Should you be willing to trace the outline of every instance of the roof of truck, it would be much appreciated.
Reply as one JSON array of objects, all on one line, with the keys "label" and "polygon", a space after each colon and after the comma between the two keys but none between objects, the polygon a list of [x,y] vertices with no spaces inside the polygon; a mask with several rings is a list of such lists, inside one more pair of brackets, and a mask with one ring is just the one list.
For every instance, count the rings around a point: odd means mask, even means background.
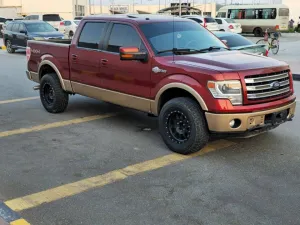
[{"label": "roof of truck", "polygon": [[182,21],[187,21],[187,19],[182,18],[174,16],[163,15],[151,14],[119,14],[115,15],[95,15],[84,17],[83,20],[100,20],[119,21],[130,22],[134,21],[137,23],[148,23],[155,22]]}]

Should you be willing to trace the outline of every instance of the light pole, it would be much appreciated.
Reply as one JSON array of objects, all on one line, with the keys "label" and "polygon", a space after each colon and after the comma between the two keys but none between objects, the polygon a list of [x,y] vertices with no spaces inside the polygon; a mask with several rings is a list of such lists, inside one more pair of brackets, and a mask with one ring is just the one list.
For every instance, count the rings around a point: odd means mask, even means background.
[{"label": "light pole", "polygon": [[179,0],[179,15],[181,18],[181,0]]}]

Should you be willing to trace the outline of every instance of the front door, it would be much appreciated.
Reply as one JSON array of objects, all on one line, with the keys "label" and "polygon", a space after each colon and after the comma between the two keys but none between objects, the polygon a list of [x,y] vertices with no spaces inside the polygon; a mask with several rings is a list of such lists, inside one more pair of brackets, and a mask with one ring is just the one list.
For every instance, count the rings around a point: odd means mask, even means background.
[{"label": "front door", "polygon": [[[76,86],[80,93],[83,89],[82,84],[97,87],[101,87],[100,70],[99,71],[100,60],[104,57],[99,47],[101,40],[105,32],[106,24],[105,22],[100,22],[87,22],[85,23],[77,43],[71,45],[70,49],[70,53],[69,59],[70,65],[71,81],[74,83],[73,87],[77,93]],[[89,88],[87,86],[86,90]]]},{"label": "front door", "polygon": [[23,25],[25,24],[20,23],[19,28],[19,30],[17,34],[16,33],[17,41],[17,45],[25,48],[27,45],[27,41],[28,39],[25,26]]},{"label": "front door", "polygon": [[[135,27],[124,23],[115,23],[110,25],[110,34],[105,38],[103,55],[102,55],[100,68],[103,82],[103,87],[116,92],[120,94],[120,98],[127,100],[137,101],[137,104],[141,103],[145,97],[145,99],[150,98],[151,80],[150,76],[151,72],[151,63],[149,59],[148,62],[142,62],[137,60],[133,61],[121,61],[119,54],[119,47],[138,47],[142,51],[147,51],[147,50]],[[134,106],[135,102],[126,103],[121,102],[122,105],[130,104],[135,108],[142,109]]]},{"label": "front door", "polygon": [[19,23],[14,23],[12,27],[12,33],[11,31],[12,37],[11,42],[13,46],[18,46],[17,33],[18,35],[19,29]]}]

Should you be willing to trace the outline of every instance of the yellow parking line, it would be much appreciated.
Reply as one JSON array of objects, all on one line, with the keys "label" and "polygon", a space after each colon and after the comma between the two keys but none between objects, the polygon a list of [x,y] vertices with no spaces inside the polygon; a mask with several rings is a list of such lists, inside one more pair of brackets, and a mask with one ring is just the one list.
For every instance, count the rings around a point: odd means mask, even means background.
[{"label": "yellow parking line", "polygon": [[28,128],[24,128],[13,130],[8,131],[0,132],[0,138],[19,134],[23,134],[27,133],[40,131],[48,129],[66,126],[74,124],[77,124],[95,120],[102,119],[115,116],[118,114],[116,113],[110,113],[112,114],[97,115],[86,117],[69,120],[65,121],[61,121],[52,123],[35,126]]},{"label": "yellow parking line", "polygon": [[32,100],[38,99],[41,97],[30,97],[26,98],[14,99],[8,100],[0,101],[0,104],[5,104],[18,102]]},{"label": "yellow parking line", "polygon": [[27,221],[23,219],[19,219],[19,220],[14,221],[9,224],[11,225],[30,225]]},{"label": "yellow parking line", "polygon": [[230,141],[224,140],[219,140],[214,142],[210,143],[200,152],[189,155],[182,155],[174,153],[151,160],[136,164],[128,166],[124,168],[115,170],[102,175],[97,176],[85,179],[72,183],[60,186],[40,192],[22,197],[11,200],[5,202],[5,204],[15,211],[20,211],[36,207],[42,204],[51,202],[78,194],[92,189],[97,188],[122,180],[126,179],[127,177],[142,173],[144,172],[151,171],[198,156],[203,155],[216,150],[227,147],[231,146],[236,143]]}]

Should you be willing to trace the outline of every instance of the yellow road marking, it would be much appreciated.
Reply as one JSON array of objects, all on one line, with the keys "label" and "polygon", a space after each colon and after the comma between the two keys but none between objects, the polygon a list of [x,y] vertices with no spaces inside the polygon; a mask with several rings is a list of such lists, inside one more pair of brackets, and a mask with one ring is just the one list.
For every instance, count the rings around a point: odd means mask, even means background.
[{"label": "yellow road marking", "polygon": [[19,220],[14,221],[9,224],[11,225],[30,225],[27,221],[23,219],[19,219]]},{"label": "yellow road marking", "polygon": [[41,97],[27,97],[29,98],[24,98],[16,99],[8,100],[0,101],[0,104],[5,104],[18,102],[32,100],[38,99]]},{"label": "yellow road marking", "polygon": [[213,142],[209,143],[202,151],[189,155],[182,155],[174,153],[151,160],[136,164],[128,166],[124,168],[115,170],[102,175],[97,176],[85,179],[72,183],[60,186],[40,192],[22,197],[11,200],[5,202],[5,204],[15,211],[20,211],[36,207],[42,204],[51,202],[68,197],[87,191],[92,189],[97,188],[122,180],[126,179],[127,177],[142,173],[147,171],[151,171],[188,159],[198,156],[206,154],[215,150],[231,146],[236,143],[230,141],[224,140],[220,140]]},{"label": "yellow road marking", "polygon": [[117,115],[117,113],[110,113],[112,114],[97,115],[86,117],[80,118],[64,121],[57,122],[46,124],[35,126],[28,128],[24,128],[13,130],[8,131],[0,132],[0,138],[19,134],[23,134],[27,133],[40,131],[48,129],[66,126],[74,124],[77,124],[105,118],[112,117]]},{"label": "yellow road marking", "polygon": [[2,46],[1,47],[2,50],[6,50],[6,46],[4,45]]}]

